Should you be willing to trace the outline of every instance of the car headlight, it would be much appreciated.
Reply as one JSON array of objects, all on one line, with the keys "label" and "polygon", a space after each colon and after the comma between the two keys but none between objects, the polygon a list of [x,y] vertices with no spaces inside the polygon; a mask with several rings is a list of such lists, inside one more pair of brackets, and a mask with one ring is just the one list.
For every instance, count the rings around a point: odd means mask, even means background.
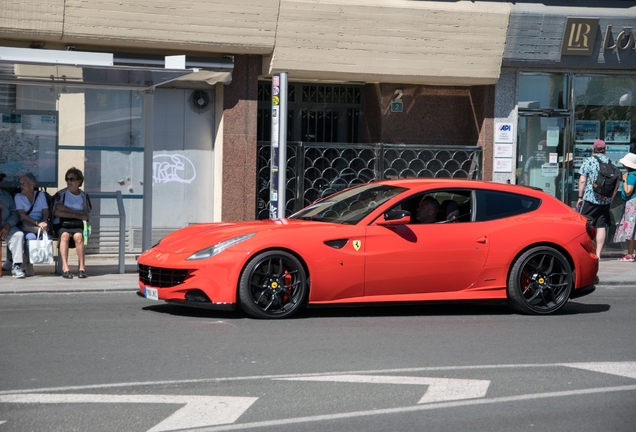
[{"label": "car headlight", "polygon": [[228,248],[237,244],[254,236],[256,233],[247,234],[232,238],[216,244],[215,245],[201,250],[186,258],[188,260],[197,260],[206,259],[211,257],[219,253]]}]

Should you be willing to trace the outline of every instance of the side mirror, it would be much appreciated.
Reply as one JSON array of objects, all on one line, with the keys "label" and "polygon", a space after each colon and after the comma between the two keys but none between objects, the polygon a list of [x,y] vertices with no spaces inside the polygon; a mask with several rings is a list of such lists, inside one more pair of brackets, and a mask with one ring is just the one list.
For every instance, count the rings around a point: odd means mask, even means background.
[{"label": "side mirror", "polygon": [[391,210],[383,215],[383,218],[378,220],[377,223],[378,225],[383,226],[402,225],[410,223],[411,219],[411,213],[407,211],[403,210]]}]

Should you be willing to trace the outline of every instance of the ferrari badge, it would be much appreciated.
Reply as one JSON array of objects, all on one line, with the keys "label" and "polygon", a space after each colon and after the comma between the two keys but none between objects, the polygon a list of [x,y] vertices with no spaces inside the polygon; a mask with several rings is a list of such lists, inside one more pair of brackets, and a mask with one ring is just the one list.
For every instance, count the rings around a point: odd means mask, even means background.
[{"label": "ferrari badge", "polygon": [[352,244],[354,249],[357,251],[360,249],[361,245],[361,241],[359,240],[353,240]]}]

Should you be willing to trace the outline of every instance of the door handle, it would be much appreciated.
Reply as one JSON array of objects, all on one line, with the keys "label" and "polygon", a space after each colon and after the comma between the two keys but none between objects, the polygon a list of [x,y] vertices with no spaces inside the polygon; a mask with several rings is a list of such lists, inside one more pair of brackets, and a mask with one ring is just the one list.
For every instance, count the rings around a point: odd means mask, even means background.
[{"label": "door handle", "polygon": [[485,237],[481,237],[476,240],[478,243],[485,244],[487,242],[487,238],[484,236]]}]

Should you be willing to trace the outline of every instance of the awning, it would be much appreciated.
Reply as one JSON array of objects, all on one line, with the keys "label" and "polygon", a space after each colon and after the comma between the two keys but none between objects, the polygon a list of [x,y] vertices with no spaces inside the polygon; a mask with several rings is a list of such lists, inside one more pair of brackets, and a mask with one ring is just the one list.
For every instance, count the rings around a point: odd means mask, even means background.
[{"label": "awning", "polygon": [[155,63],[150,66],[131,65],[130,59],[123,64],[117,64],[113,54],[86,52],[0,47],[0,83],[7,84],[56,85],[90,87],[99,87],[122,88],[132,90],[146,90],[171,83],[176,87],[190,87],[211,86],[219,82],[227,84],[231,81],[231,74],[233,67],[233,59],[214,70],[208,70],[186,63],[186,69],[167,69]]}]

